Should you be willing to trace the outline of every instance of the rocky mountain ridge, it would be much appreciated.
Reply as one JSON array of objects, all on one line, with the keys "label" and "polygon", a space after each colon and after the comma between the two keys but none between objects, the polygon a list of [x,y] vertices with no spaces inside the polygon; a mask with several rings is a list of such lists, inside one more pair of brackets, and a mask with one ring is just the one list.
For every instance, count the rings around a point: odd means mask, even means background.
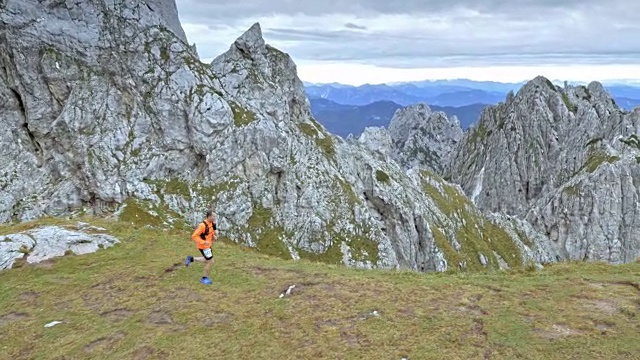
[{"label": "rocky mountain ridge", "polygon": [[[2,126],[11,131],[0,137],[3,149],[0,164],[4,172],[0,186],[0,218],[2,222],[87,213],[111,216],[148,226],[184,226],[184,220],[197,219],[205,208],[215,204],[222,236],[272,255],[295,259],[304,258],[363,267],[395,267],[426,271],[515,267],[528,263],[553,261],[557,256],[548,245],[531,240],[539,237],[529,225],[503,217],[485,217],[462,194],[461,189],[426,171],[406,171],[390,157],[387,134],[373,134],[346,141],[331,135],[311,117],[305,93],[290,56],[264,43],[259,24],[255,24],[210,65],[199,63],[194,47],[185,42],[176,17],[168,1],[148,1],[137,4],[124,1],[53,2],[43,8],[38,1],[8,0],[2,4],[0,93],[3,98]],[[95,30],[83,34],[85,26]]]},{"label": "rocky mountain ridge", "polygon": [[600,83],[593,82],[586,86],[557,87],[541,76],[527,83],[517,94],[509,94],[505,102],[486,108],[475,128],[467,132],[455,151],[445,176],[460,185],[474,202],[485,212],[501,212],[527,220],[542,233],[546,235],[563,258],[575,260],[601,260],[617,263],[633,261],[640,255],[637,224],[638,192],[637,186],[639,149],[636,143],[640,111],[627,112],[618,108],[613,100]]},{"label": "rocky mountain ridge", "polygon": [[[362,106],[350,105],[342,105],[329,100],[310,97],[311,111],[316,120],[320,123],[330,132],[345,138],[350,134],[356,136],[360,136],[366,127],[388,127],[396,111],[404,107],[391,101],[381,101]],[[476,122],[482,110],[487,104],[476,104],[460,107],[442,107],[429,104],[429,108],[433,111],[442,111],[450,117],[455,115],[458,119],[463,130],[468,128]]]},{"label": "rocky mountain ridge", "polygon": [[442,173],[449,160],[449,156],[462,137],[463,131],[456,116],[448,117],[444,112],[431,110],[428,105],[422,103],[397,110],[389,125],[388,129],[394,144],[392,157],[406,168],[411,168],[422,164],[428,169],[436,173]]},{"label": "rocky mountain ridge", "polygon": [[[459,138],[436,124],[449,124],[446,116],[426,121],[415,107],[403,108],[402,132],[390,128],[396,134],[390,150],[398,161],[408,168],[430,169],[461,185],[467,196],[488,216],[502,214],[528,222],[543,236],[542,242],[551,243],[560,259],[608,261],[614,263],[630,262],[640,257],[637,220],[638,198],[637,180],[639,158],[638,127],[640,109],[629,112],[619,108],[611,96],[599,82],[593,82],[585,86],[556,86],[541,76],[526,83],[517,94],[509,93],[505,102],[484,109],[477,125]],[[452,156],[439,164],[434,148]],[[432,156],[414,156],[417,154],[432,154]]]}]

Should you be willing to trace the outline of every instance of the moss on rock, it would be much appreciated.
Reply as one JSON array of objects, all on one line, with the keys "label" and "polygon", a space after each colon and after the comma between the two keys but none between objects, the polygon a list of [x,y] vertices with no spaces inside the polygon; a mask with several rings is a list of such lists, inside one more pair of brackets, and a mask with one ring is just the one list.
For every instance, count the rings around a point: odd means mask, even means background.
[{"label": "moss on rock", "polygon": [[233,114],[234,120],[234,125],[237,127],[242,127],[250,124],[255,121],[256,121],[257,117],[255,113],[244,108],[237,103],[233,101],[228,101],[230,106]]},{"label": "moss on rock", "polygon": [[338,265],[343,264],[343,254],[341,248],[345,242],[350,249],[352,259],[361,262],[370,262],[375,265],[380,260],[378,247],[378,243],[362,235],[355,235],[351,236],[331,231],[331,243],[324,252],[318,253],[297,249],[300,258],[322,263]]},{"label": "moss on rock", "polygon": [[568,96],[564,91],[561,96],[564,103],[569,111],[573,112],[574,114],[577,113],[578,108],[576,104],[571,103],[571,102]]},{"label": "moss on rock", "polygon": [[[362,203],[360,199],[356,194],[354,191],[352,186],[344,180],[338,176],[333,177],[335,180],[339,185],[342,190],[343,193],[346,197],[347,203],[351,206]],[[340,199],[343,200],[345,199]]]},{"label": "moss on rock", "polygon": [[375,266],[380,260],[380,256],[378,248],[378,244],[371,236],[371,229],[365,225],[358,224],[353,228],[348,231],[344,229],[337,228],[336,223],[333,221],[326,225],[326,232],[319,234],[315,241],[323,244],[326,249],[324,252],[317,253],[298,248],[296,249],[301,258],[329,264],[343,264],[342,244],[346,244],[350,250],[351,259],[358,262],[368,262]]},{"label": "moss on rock", "polygon": [[482,121],[477,127],[470,130],[469,139],[469,143],[476,145],[478,143],[483,143],[485,140],[489,135],[489,133],[484,123]]},{"label": "moss on rock", "polygon": [[352,258],[357,261],[369,261],[375,265],[380,259],[379,254],[378,243],[365,236],[357,235],[352,237],[347,241],[347,245],[350,247],[351,251]]},{"label": "moss on rock", "polygon": [[578,172],[584,169],[585,170],[590,173],[592,173],[601,165],[606,162],[609,163],[614,163],[620,159],[620,157],[606,154],[599,152],[591,154],[585,163]]},{"label": "moss on rock", "polygon": [[309,137],[313,137],[314,138],[318,136],[318,133],[315,127],[310,124],[306,123],[299,123],[298,126],[299,130],[304,134]]},{"label": "moss on rock", "polygon": [[586,143],[586,147],[588,147],[592,145],[594,145],[602,141],[604,139],[601,137],[597,137],[590,140]]},{"label": "moss on rock", "polygon": [[388,183],[386,184],[390,183],[390,178],[388,174],[381,170],[377,170],[376,173],[376,180],[379,182]]},{"label": "moss on rock", "polygon": [[578,196],[580,191],[578,186],[574,185],[570,185],[572,186],[567,186],[563,189],[563,193],[573,197]]},{"label": "moss on rock", "polygon": [[129,198],[125,202],[125,206],[119,216],[119,220],[126,222],[131,223],[138,226],[144,226],[148,225],[153,226],[157,226],[162,225],[163,221],[160,217],[156,215],[152,215],[148,210],[144,208],[139,200]]},{"label": "moss on rock", "polygon": [[[449,236],[454,238],[460,246],[457,250],[441,230],[432,230],[436,244],[441,250],[450,264],[464,264],[464,269],[475,270],[480,270],[484,268],[478,255],[483,254],[487,259],[487,268],[499,269],[499,264],[493,252],[497,253],[507,262],[510,267],[518,267],[522,265],[522,256],[520,251],[506,231],[490,221],[477,211],[469,199],[453,187],[441,181],[437,181],[438,188],[427,179],[423,179],[423,190],[431,197],[438,208],[455,224],[459,224],[450,232]],[[447,229],[443,224],[435,224],[437,228]],[[423,176],[428,175],[423,172]]]},{"label": "moss on rock", "polygon": [[299,255],[301,259],[305,259],[310,261],[336,265],[342,264],[343,255],[341,251],[341,242],[333,241],[325,252],[320,253],[316,253],[303,250],[297,249]]},{"label": "moss on rock", "polygon": [[256,246],[256,250],[261,253],[280,258],[287,259],[291,259],[291,255],[284,243],[284,239],[287,235],[284,229],[280,226],[273,226],[271,223],[273,218],[273,214],[271,210],[263,207],[255,203],[252,214],[248,221],[248,230],[254,240]]},{"label": "moss on rock", "polygon": [[311,124],[307,123],[300,123],[297,125],[300,131],[305,135],[312,138],[315,142],[317,146],[321,148],[324,153],[330,158],[334,158],[335,154],[335,145],[330,135],[324,131],[316,121],[312,119]]},{"label": "moss on rock", "polygon": [[200,182],[188,182],[182,179],[176,178],[172,178],[168,180],[144,180],[147,184],[152,185],[157,196],[163,201],[166,195],[174,195],[179,196],[189,201],[195,197],[200,198],[205,201],[217,201],[220,195],[227,192],[235,191],[240,183],[239,177],[233,177],[228,180],[220,182],[214,185],[205,185]]}]

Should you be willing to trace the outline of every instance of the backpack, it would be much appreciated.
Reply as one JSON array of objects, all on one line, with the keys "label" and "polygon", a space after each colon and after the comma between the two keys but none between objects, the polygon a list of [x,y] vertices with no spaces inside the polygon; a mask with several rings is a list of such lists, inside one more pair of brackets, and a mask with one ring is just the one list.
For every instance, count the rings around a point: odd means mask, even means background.
[{"label": "backpack", "polygon": [[[206,221],[201,222],[203,223],[205,227],[205,231],[204,232],[200,234],[200,236],[202,240],[206,240],[206,238],[209,232],[209,227],[206,222]],[[215,221],[212,225],[213,230],[216,230],[216,224]]]}]

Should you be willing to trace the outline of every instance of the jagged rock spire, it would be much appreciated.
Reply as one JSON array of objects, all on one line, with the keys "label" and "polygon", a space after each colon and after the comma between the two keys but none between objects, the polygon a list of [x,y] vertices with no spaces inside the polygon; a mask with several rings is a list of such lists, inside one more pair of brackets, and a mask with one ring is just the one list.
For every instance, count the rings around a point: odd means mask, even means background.
[{"label": "jagged rock spire", "polygon": [[501,212],[527,219],[540,231],[550,237],[562,256],[574,260],[604,260],[612,262],[628,262],[640,254],[640,244],[637,239],[639,230],[637,217],[632,220],[624,215],[632,212],[627,204],[636,202],[638,181],[637,145],[634,137],[639,119],[620,110],[600,83],[594,81],[587,86],[556,87],[546,77],[538,76],[523,86],[515,96],[509,96],[507,102],[486,108],[482,113],[477,126],[468,131],[455,152],[447,175],[455,182],[459,183],[476,204],[486,212]]},{"label": "jagged rock spire", "polygon": [[[228,51],[215,58],[210,65],[220,81],[224,90],[236,101],[243,104],[248,108],[253,108],[256,113],[268,113],[282,120],[297,122],[303,121],[310,116],[309,104],[302,81],[298,78],[296,65],[288,54],[268,45],[263,38],[260,24],[256,22],[231,45]],[[248,98],[255,100],[247,102]]]},{"label": "jagged rock spire", "polygon": [[441,173],[448,161],[450,155],[464,134],[456,116],[448,117],[443,111],[433,112],[428,105],[420,103],[397,110],[390,122],[389,131],[394,145],[393,158],[406,168],[418,167]]},{"label": "jagged rock spire", "polygon": [[263,38],[260,23],[256,22],[244,33],[240,37],[235,40],[234,45],[236,47],[241,51],[245,53],[250,54],[261,52],[265,49],[265,42]]}]

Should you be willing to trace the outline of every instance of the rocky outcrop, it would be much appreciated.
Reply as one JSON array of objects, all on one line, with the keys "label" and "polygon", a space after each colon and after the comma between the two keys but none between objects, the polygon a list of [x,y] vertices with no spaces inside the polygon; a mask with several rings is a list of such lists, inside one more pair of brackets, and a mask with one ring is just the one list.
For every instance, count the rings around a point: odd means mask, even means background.
[{"label": "rocky outcrop", "polygon": [[603,261],[616,264],[632,262],[640,257],[640,219],[639,206],[640,194],[638,186],[640,182],[640,156],[638,136],[632,135],[628,137],[619,137],[598,146],[592,145],[587,159],[582,169],[571,179],[536,202],[525,218],[549,237],[552,243],[564,259]]},{"label": "rocky outcrop", "polygon": [[115,237],[102,233],[105,229],[88,226],[88,224],[79,223],[78,228],[73,230],[55,226],[47,226],[13,234],[0,235],[0,270],[11,269],[17,261],[21,261],[31,264],[39,263],[46,260],[71,254],[81,255],[95,252],[102,249],[110,247],[120,242]]},{"label": "rocky outcrop", "polygon": [[234,42],[228,51],[214,59],[211,65],[215,75],[221,81],[226,97],[236,102],[245,103],[264,117],[281,121],[300,123],[311,118],[310,105],[306,95],[302,81],[298,78],[296,65],[288,55],[266,44],[262,36],[260,25],[256,23]]},{"label": "rocky outcrop", "polygon": [[[357,142],[369,151],[375,154],[379,154],[384,158],[392,156],[393,146],[393,140],[387,130],[381,127],[367,127],[359,137],[358,136]],[[352,141],[352,138],[347,138],[347,141]]]},{"label": "rocky outcrop", "polygon": [[448,163],[451,152],[455,149],[463,135],[463,131],[456,116],[449,118],[443,111],[434,112],[425,104],[417,104],[396,110],[389,126],[389,132],[393,141],[393,158],[406,168],[421,167],[440,173]]},{"label": "rocky outcrop", "polygon": [[0,221],[23,220],[74,213],[114,214],[122,220],[157,227],[183,227],[185,218],[195,223],[213,203],[217,213],[221,236],[252,246],[265,253],[293,259],[303,258],[362,267],[396,267],[427,271],[513,267],[532,261],[553,261],[535,242],[523,242],[516,231],[507,231],[478,211],[459,189],[431,173],[414,169],[408,173],[391,158],[389,144],[374,145],[373,138],[389,138],[372,130],[356,141],[332,136],[312,118],[303,87],[291,57],[264,43],[259,24],[253,26],[209,65],[200,63],[193,47],[187,44],[171,8],[163,1],[132,2],[92,0],[80,3],[60,3],[44,6],[34,0],[10,0],[3,3],[0,63],[1,125],[10,131],[0,137],[4,150],[0,155],[0,167],[4,172],[0,186]]},{"label": "rocky outcrop", "polygon": [[78,2],[53,2],[45,7],[39,1],[4,1],[1,14],[0,61],[1,127],[8,130],[1,136],[3,151],[0,155],[0,166],[3,172],[0,196],[0,221],[34,219],[44,215],[61,215],[84,207],[97,213],[113,210],[129,197],[147,191],[146,180],[158,177],[202,172],[202,158],[206,157],[206,146],[199,146],[205,136],[233,122],[231,108],[213,91],[204,95],[202,89],[215,89],[215,79],[205,65],[201,65],[191,52],[175,15],[175,3],[165,0],[142,3],[91,1]]},{"label": "rocky outcrop", "polygon": [[559,88],[541,76],[527,83],[517,94],[510,94],[504,103],[486,108],[476,127],[467,132],[453,156],[446,177],[459,184],[474,203],[486,212],[501,212],[530,221],[536,229],[549,238],[562,259],[585,260],[602,260],[616,263],[634,261],[640,254],[640,244],[637,239],[638,163],[636,159],[639,150],[635,141],[638,130],[638,111],[629,114],[620,109],[597,81],[585,86]]},{"label": "rocky outcrop", "polygon": [[[288,252],[280,250],[285,256],[302,257],[366,267],[379,266],[443,271],[451,267],[435,241],[431,228],[439,216],[441,226],[451,231],[443,240],[456,239],[453,225],[462,226],[453,213],[445,214],[423,189],[421,180],[409,177],[390,158],[391,141],[383,129],[369,129],[356,141],[345,141],[331,135],[311,117],[302,84],[296,75],[295,65],[287,55],[265,44],[258,25],[254,25],[233,44],[230,49],[212,62],[212,67],[221,84],[222,91],[238,106],[253,115],[237,119],[243,135],[242,142],[230,147],[237,154],[222,157],[243,159],[239,168],[226,170],[250,186],[238,192],[221,208],[240,209],[236,212],[221,210],[229,221],[227,236],[242,239],[246,244],[267,249],[276,240],[283,242]],[[454,252],[469,252],[474,258],[479,256],[470,246],[459,246]],[[523,261],[522,255],[515,249],[509,261]],[[473,241],[483,241],[480,233],[474,233]],[[458,261],[453,267],[467,267],[465,261]],[[496,260],[483,266],[498,266]],[[423,175],[433,181],[435,175]],[[482,217],[476,210],[472,216]]]}]

